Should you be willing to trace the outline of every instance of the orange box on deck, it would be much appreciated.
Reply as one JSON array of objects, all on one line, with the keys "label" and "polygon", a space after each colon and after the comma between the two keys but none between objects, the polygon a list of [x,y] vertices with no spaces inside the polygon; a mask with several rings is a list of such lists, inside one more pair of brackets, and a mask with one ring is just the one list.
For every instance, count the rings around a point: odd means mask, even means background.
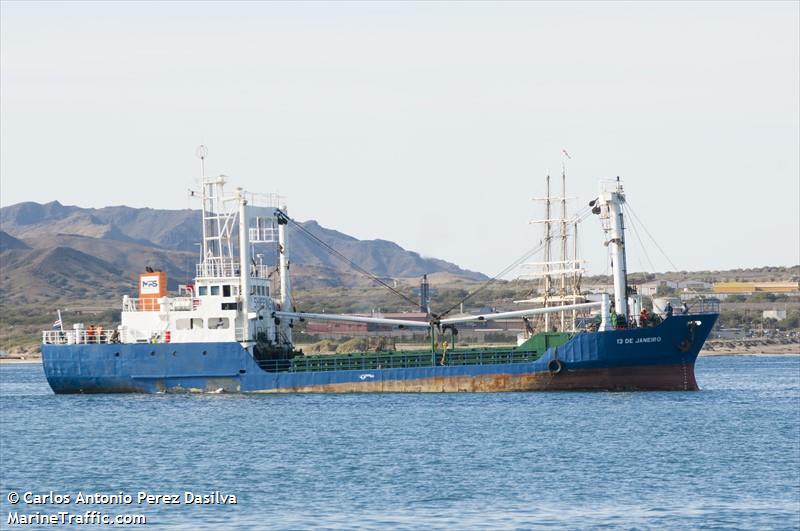
[{"label": "orange box on deck", "polygon": [[157,300],[162,297],[166,296],[167,292],[167,278],[165,272],[158,271],[151,273],[141,273],[139,276],[139,289],[140,309],[145,310],[154,311],[158,309],[158,304]]}]

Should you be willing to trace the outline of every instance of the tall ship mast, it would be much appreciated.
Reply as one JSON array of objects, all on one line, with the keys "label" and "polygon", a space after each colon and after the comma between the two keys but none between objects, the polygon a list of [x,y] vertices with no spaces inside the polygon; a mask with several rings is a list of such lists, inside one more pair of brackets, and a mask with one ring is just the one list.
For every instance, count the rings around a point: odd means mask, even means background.
[{"label": "tall ship mast", "polygon": [[[531,262],[523,264],[525,271],[519,278],[538,280],[538,293],[532,290],[529,294],[535,296],[514,302],[520,304],[535,304],[545,308],[555,306],[585,302],[580,290],[581,279],[584,272],[583,265],[584,261],[578,257],[578,226],[581,219],[568,217],[566,187],[566,163],[562,160],[561,183],[561,195],[556,197],[551,196],[551,178],[549,174],[545,177],[545,195],[541,197],[534,197],[532,201],[541,202],[544,206],[544,218],[531,220],[529,224],[541,224],[543,228],[542,249],[543,258],[541,262]],[[545,313],[538,323],[541,330],[550,331],[574,332],[576,328],[577,310],[559,310],[557,321],[551,322],[550,313]],[[559,256],[557,260],[552,259],[553,233],[558,230]],[[522,334],[521,340],[527,340],[537,327],[531,327]],[[553,203],[559,204],[559,218],[553,218]],[[572,240],[571,257],[569,244]],[[569,157],[564,150],[564,156]]]},{"label": "tall ship mast", "polygon": [[[240,188],[228,193],[226,176],[207,177],[205,170],[206,150],[201,145],[199,189],[192,193],[201,203],[202,243],[194,283],[170,295],[165,273],[150,268],[139,276],[139,294],[122,296],[121,324],[111,330],[76,322],[69,328],[42,332],[43,367],[50,386],[56,393],[177,392],[279,393],[284,392],[454,392],[566,390],[697,390],[693,364],[719,313],[703,304],[659,322],[632,319],[642,301],[628,296],[625,257],[624,191],[622,181],[601,182],[599,193],[581,212],[598,215],[602,222],[602,242],[611,253],[614,290],[593,301],[580,296],[579,281],[582,272],[575,242],[578,218],[566,218],[566,172],[563,166],[559,219],[552,219],[549,179],[546,200],[545,243],[550,246],[554,222],[561,242],[559,260],[553,261],[549,249],[542,264],[543,294],[525,303],[536,307],[483,314],[448,316],[449,312],[431,313],[426,286],[419,303],[428,316],[417,320],[301,312],[292,304],[290,235],[304,233],[315,237],[288,215],[285,199],[273,194],[252,194]],[[358,322],[379,330],[414,329],[430,333],[430,351],[353,352],[341,355],[308,355],[294,345],[293,326],[304,321]],[[478,322],[542,318],[545,326],[514,347],[449,348],[435,338],[455,337],[459,327]],[[593,320],[586,326],[577,326],[575,315],[588,312]],[[573,227],[573,256],[568,256],[568,228]],[[272,251],[277,258],[272,266],[262,260]],[[399,292],[371,274],[373,281]]]}]

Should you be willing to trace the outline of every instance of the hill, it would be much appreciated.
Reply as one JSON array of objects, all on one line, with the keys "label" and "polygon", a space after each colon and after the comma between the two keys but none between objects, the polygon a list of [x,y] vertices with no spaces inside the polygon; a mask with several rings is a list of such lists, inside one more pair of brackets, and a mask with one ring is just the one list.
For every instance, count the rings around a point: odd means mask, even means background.
[{"label": "hill", "polygon": [[9,249],[29,249],[29,246],[22,241],[13,237],[4,231],[0,231],[0,250]]},{"label": "hill", "polygon": [[[192,279],[198,251],[197,243],[202,240],[200,212],[195,210],[162,210],[114,206],[97,209],[63,205],[55,201],[44,204],[25,202],[0,209],[0,292],[6,301],[27,302],[49,302],[76,297],[98,298],[133,291],[137,274],[147,265],[167,271],[171,289]],[[303,228],[363,268],[381,277],[397,279],[418,277],[424,274],[446,273],[463,279],[480,280],[487,278],[480,273],[465,270],[447,261],[423,257],[387,240],[361,240],[321,225],[314,220],[301,223]],[[337,287],[360,286],[367,282],[348,265],[330,254],[302,231],[289,227],[294,280],[297,286]],[[264,257],[267,263],[274,263],[275,255]]]}]

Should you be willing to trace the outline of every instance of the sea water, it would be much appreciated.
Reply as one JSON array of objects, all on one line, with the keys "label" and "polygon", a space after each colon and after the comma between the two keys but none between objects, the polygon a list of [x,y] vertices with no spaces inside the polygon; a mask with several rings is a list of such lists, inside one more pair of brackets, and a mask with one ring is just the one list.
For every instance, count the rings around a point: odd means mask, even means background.
[{"label": "sea water", "polygon": [[[0,365],[0,528],[9,528],[10,514],[69,514],[144,515],[148,528],[188,529],[419,528],[708,528],[797,529],[800,525],[800,356],[701,357],[696,366],[700,392],[555,392],[495,394],[233,395],[53,395],[39,365]],[[10,492],[22,496],[52,496],[45,503],[9,502]],[[186,503],[198,496],[210,503]]]}]

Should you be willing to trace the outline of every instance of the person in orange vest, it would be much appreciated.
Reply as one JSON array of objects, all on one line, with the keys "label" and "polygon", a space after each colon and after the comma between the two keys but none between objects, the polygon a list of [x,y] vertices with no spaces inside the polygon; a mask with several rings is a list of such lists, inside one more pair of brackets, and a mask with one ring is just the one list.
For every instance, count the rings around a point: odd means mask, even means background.
[{"label": "person in orange vest", "polygon": [[642,327],[646,327],[649,321],[649,314],[646,308],[642,308],[640,312],[639,321],[640,326]]}]

